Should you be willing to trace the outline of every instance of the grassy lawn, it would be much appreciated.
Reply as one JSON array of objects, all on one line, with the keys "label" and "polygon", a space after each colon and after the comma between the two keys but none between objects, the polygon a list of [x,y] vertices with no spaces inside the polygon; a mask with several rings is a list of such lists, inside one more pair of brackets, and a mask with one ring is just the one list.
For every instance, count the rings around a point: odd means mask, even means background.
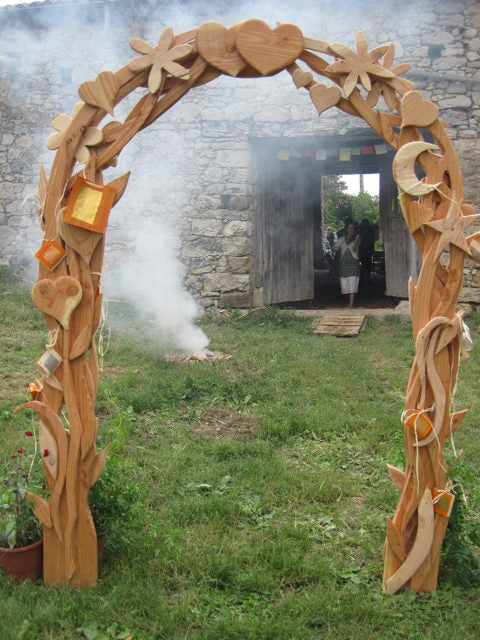
[{"label": "grassy lawn", "polygon": [[[101,426],[100,441],[110,447],[109,469],[115,469],[137,493],[135,522],[121,538],[107,540],[98,587],[78,591],[63,587],[47,588],[40,583],[17,584],[0,576],[0,640],[62,640],[124,637],[128,628],[134,640],[179,639],[205,640],[418,639],[426,640],[479,639],[480,582],[468,547],[461,544],[463,538],[479,539],[480,485],[477,474],[480,457],[479,345],[462,365],[454,407],[471,409],[456,436],[455,446],[466,451],[451,474],[463,486],[469,501],[454,519],[459,530],[442,565],[441,590],[432,594],[386,596],[381,592],[382,554],[386,516],[393,515],[398,495],[387,477],[386,464],[403,465],[403,442],[400,417],[413,351],[410,325],[370,320],[358,339],[342,339],[312,334],[309,321],[267,309],[240,316],[204,320],[212,349],[232,354],[233,360],[207,364],[166,362],[151,341],[113,334],[97,403]],[[25,384],[35,377],[33,363],[46,341],[46,328],[25,290],[4,271],[0,279],[0,419],[3,456],[20,445],[29,416],[12,415],[12,409],[26,399]],[[480,321],[472,315],[468,322],[478,343]]]}]

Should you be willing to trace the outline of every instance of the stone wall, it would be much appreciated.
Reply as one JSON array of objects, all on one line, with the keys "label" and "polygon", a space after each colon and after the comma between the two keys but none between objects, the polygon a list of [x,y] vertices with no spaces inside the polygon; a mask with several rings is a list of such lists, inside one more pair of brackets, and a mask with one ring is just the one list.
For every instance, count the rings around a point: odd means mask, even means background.
[{"label": "stone wall", "polygon": [[[197,2],[173,3],[158,16],[145,0],[134,3],[118,0],[74,5],[65,0],[52,4],[46,2],[20,9],[0,8],[0,178],[0,258],[15,263],[31,255],[38,246],[40,235],[36,221],[36,182],[41,163],[49,167],[54,153],[45,150],[44,140],[52,130],[48,122],[61,111],[70,113],[77,98],[78,85],[104,69],[116,70],[133,56],[127,42],[132,35],[154,42],[163,26],[171,25],[176,33],[199,25],[206,19],[217,19],[227,25],[250,17],[260,17],[270,23],[290,21],[298,24],[305,34],[353,46],[356,30],[364,30],[371,47],[394,41],[397,45],[397,60],[411,62],[416,87],[440,107],[442,118],[451,124],[450,134],[456,146],[465,180],[466,201],[478,207],[477,170],[480,151],[480,5],[472,0],[422,0],[412,3],[402,0],[333,3],[324,1],[307,2],[300,13],[289,3],[276,2],[273,10],[247,3],[230,8],[226,1],[210,11]],[[319,118],[305,91],[297,91],[287,73],[271,78],[250,80],[222,77],[208,85],[191,91],[181,102],[147,130],[138,135],[121,155],[119,167],[106,175],[107,180],[132,168],[131,186],[112,215],[108,236],[107,261],[114,272],[116,263],[134,258],[135,231],[139,224],[173,238],[186,270],[186,286],[207,306],[222,304],[243,305],[252,301],[252,243],[255,184],[251,144],[261,138],[306,138],[329,134],[344,135],[356,129],[365,129],[365,123],[330,109]],[[471,264],[467,270],[463,299],[480,302],[480,275]],[[128,104],[117,107],[114,118],[121,119],[128,111]]]}]

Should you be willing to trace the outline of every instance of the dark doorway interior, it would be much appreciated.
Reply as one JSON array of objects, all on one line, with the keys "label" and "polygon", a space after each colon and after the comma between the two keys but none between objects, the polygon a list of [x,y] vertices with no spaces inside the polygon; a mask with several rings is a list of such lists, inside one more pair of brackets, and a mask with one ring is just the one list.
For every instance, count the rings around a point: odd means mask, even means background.
[{"label": "dark doorway interior", "polygon": [[357,301],[358,306],[372,307],[393,306],[395,298],[406,298],[408,277],[417,273],[418,258],[398,205],[396,186],[391,171],[393,151],[368,130],[347,136],[331,136],[318,138],[261,140],[252,143],[256,192],[256,205],[254,225],[254,256],[255,304],[287,303],[292,306],[307,308],[322,308],[343,305],[338,283],[329,270],[323,249],[322,176],[378,173],[380,177],[380,232],[384,253],[377,254],[370,286],[360,289]]}]

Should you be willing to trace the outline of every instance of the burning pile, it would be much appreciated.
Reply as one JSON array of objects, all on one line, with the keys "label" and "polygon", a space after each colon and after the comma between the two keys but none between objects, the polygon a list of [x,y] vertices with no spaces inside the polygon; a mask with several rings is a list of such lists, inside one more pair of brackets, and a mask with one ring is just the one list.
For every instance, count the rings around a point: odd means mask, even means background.
[{"label": "burning pile", "polygon": [[169,361],[180,362],[204,362],[223,361],[227,361],[232,359],[232,355],[226,354],[222,352],[215,352],[207,350],[199,353],[195,353],[187,354],[183,353],[168,355],[164,358]]}]

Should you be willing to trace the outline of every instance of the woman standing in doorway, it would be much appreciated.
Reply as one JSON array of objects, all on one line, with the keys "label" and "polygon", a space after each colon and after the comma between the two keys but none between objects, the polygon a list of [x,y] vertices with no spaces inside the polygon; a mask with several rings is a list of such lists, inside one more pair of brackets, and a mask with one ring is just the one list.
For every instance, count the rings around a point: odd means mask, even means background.
[{"label": "woman standing in doorway", "polygon": [[339,252],[339,270],[341,289],[342,294],[348,295],[348,301],[347,308],[352,308],[353,306],[355,295],[358,291],[360,268],[358,251],[361,240],[360,234],[356,233],[354,223],[349,221],[345,228],[345,234],[341,236],[334,248]]}]

